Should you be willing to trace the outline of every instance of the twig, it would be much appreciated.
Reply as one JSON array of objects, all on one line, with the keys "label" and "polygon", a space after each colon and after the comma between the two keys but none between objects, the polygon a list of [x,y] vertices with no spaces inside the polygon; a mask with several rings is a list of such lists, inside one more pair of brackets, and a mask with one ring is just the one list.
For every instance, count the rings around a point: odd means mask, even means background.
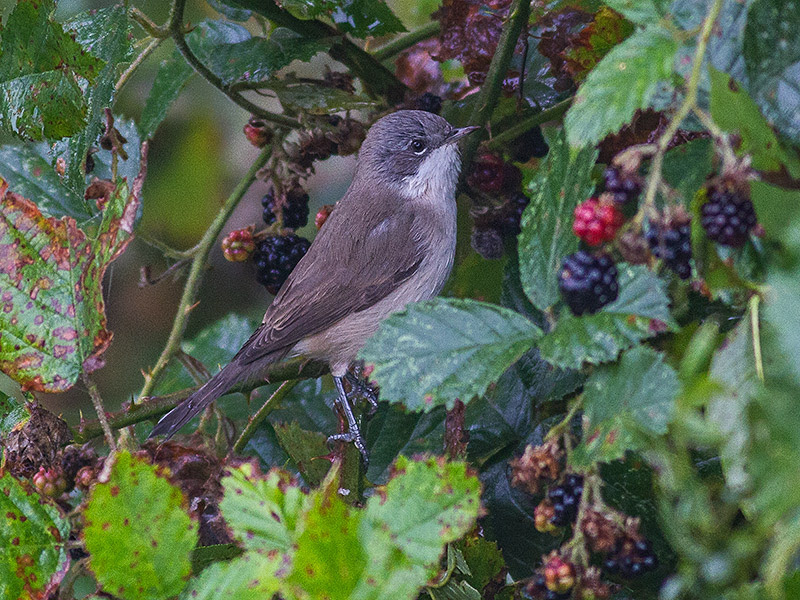
[{"label": "twig", "polygon": [[231,90],[220,78],[201,62],[188,46],[182,22],[186,0],[175,0],[170,17],[168,28],[177,48],[183,57],[197,73],[222,92],[231,100],[242,108],[264,120],[280,126],[291,128],[297,128],[301,125],[294,119],[267,111],[246,99],[240,94]]},{"label": "twig", "polygon": [[119,92],[128,80],[130,77],[141,64],[160,44],[163,40],[163,38],[154,37],[144,49],[121,75],[115,85],[115,92]]},{"label": "twig", "polygon": [[441,27],[439,21],[431,21],[431,22],[404,36],[400,37],[373,51],[371,56],[380,62],[384,62],[394,57],[409,48],[422,41],[426,40],[439,34]]},{"label": "twig", "polygon": [[98,416],[98,420],[100,424],[108,446],[111,452],[116,451],[116,442],[106,415],[104,407],[98,390],[94,381],[90,378],[88,374],[84,372],[82,378],[87,388],[96,412]]},{"label": "twig", "polygon": [[666,129],[657,142],[657,148],[653,157],[642,206],[635,218],[635,223],[640,225],[645,215],[650,215],[655,212],[655,198],[661,180],[663,160],[668,147],[683,121],[696,106],[698,90],[702,69],[703,62],[713,28],[722,6],[724,0],[715,0],[704,20],[699,37],[689,80],[686,87],[686,95]]},{"label": "twig", "polygon": [[[492,60],[483,86],[468,124],[484,127],[488,123],[500,97],[501,87],[511,61],[516,44],[523,27],[527,24],[530,11],[530,0],[514,0],[509,13],[508,21],[502,33]],[[478,133],[468,136],[464,150],[463,164],[468,165],[483,137]]]},{"label": "twig", "polygon": [[571,105],[573,98],[568,98],[543,111],[523,119],[500,133],[492,137],[485,145],[490,149],[495,149],[503,146],[536,126],[559,118],[565,114]]},{"label": "twig", "polygon": [[129,10],[128,14],[130,18],[138,23],[151,37],[159,39],[167,39],[170,35],[168,28],[159,26],[154,22],[144,13],[139,9],[134,7]]},{"label": "twig", "polygon": [[258,427],[271,412],[280,406],[280,403],[299,382],[299,379],[284,381],[264,403],[260,409],[250,418],[247,425],[240,436],[235,443],[232,449],[233,454],[240,454],[250,439],[251,439]]},{"label": "twig", "polygon": [[546,435],[545,440],[553,439],[559,436],[567,430],[578,411],[582,408],[583,404],[582,396],[578,396],[572,404],[568,412],[560,422],[552,427]]},{"label": "twig", "polygon": [[759,312],[760,296],[754,293],[749,302],[751,325],[751,330],[753,346],[755,366],[758,378],[763,384],[764,380],[764,374],[762,350],[761,346],[760,331]]},{"label": "twig", "polygon": [[266,163],[271,153],[271,146],[266,146],[246,174],[230,195],[198,243],[192,257],[192,263],[168,340],[154,367],[145,378],[145,383],[140,393],[140,398],[150,395],[157,380],[179,347],[186,327],[189,313],[196,300],[201,280],[201,275],[206,265],[208,256],[219,234],[233,211],[256,178],[256,174]]}]

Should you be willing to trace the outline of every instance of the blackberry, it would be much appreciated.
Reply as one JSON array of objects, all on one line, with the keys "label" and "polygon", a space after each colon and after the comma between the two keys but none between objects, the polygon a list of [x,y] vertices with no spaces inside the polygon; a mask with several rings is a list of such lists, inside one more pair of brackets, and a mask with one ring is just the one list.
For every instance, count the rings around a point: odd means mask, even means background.
[{"label": "blackberry", "polygon": [[505,163],[501,157],[495,154],[485,153],[478,156],[473,162],[467,178],[468,185],[486,194],[497,194],[504,188]]},{"label": "blackberry", "polygon": [[504,243],[501,235],[496,229],[490,228],[485,229],[481,228],[475,228],[472,233],[471,240],[472,247],[484,258],[491,260],[499,259],[503,256],[504,250]]},{"label": "blackberry", "polygon": [[747,239],[750,231],[757,223],[757,218],[751,201],[747,195],[730,183],[722,182],[708,187],[707,193],[708,200],[701,208],[701,223],[709,238],[724,246],[741,247]]},{"label": "blackberry", "polygon": [[605,253],[597,256],[585,251],[579,251],[564,258],[560,275],[559,288],[563,298],[571,310],[576,315],[591,314],[618,298],[617,270],[610,256]]},{"label": "blackberry", "polygon": [[576,474],[568,474],[561,485],[552,487],[548,490],[547,498],[553,503],[553,515],[550,519],[550,523],[557,527],[563,527],[575,521],[578,512],[578,508],[583,491],[583,477]]},{"label": "blackberry", "polygon": [[265,121],[253,116],[243,128],[243,132],[245,136],[252,145],[258,148],[261,148],[267,145],[272,139],[273,133]]},{"label": "blackberry", "polygon": [[308,223],[309,213],[309,196],[302,187],[296,186],[287,192],[285,202],[282,211],[282,222],[284,227],[292,229],[296,229],[304,226]]},{"label": "blackberry", "polygon": [[275,295],[286,280],[293,269],[306,253],[310,245],[308,240],[293,234],[283,236],[268,237],[259,243],[253,256],[257,269],[257,281],[266,287],[271,294]]},{"label": "blackberry", "polygon": [[574,210],[573,233],[590,246],[596,246],[608,241],[613,240],[624,221],[624,217],[615,204],[605,199],[602,200],[592,197],[579,204]]},{"label": "blackberry", "polygon": [[498,223],[500,232],[505,235],[515,236],[519,234],[521,230],[521,217],[530,200],[523,192],[514,192],[508,199],[499,223]]},{"label": "blackberry", "polygon": [[231,262],[242,262],[247,260],[253,252],[255,248],[252,227],[231,231],[223,240],[221,245],[225,259]]},{"label": "blackberry", "polygon": [[442,98],[429,92],[426,92],[413,101],[413,109],[429,112],[438,115],[442,107]]},{"label": "blackberry", "polygon": [[625,173],[617,167],[613,166],[607,168],[604,174],[605,182],[605,191],[613,195],[614,201],[620,204],[626,204],[637,199],[642,190],[641,181],[635,173]]},{"label": "blackberry", "polygon": [[547,155],[549,151],[549,146],[545,140],[540,127],[537,125],[511,142],[509,150],[513,161],[521,163],[525,163],[534,158],[541,158]]},{"label": "blackberry", "polygon": [[626,536],[618,542],[612,554],[604,560],[603,567],[608,573],[617,575],[626,579],[634,578],[657,569],[658,565],[658,559],[649,541],[645,539],[635,539]]},{"label": "blackberry", "polygon": [[677,210],[671,215],[666,215],[651,222],[645,236],[654,256],[663,260],[667,267],[671,269],[682,279],[688,279],[691,275],[691,266],[690,261],[692,256],[691,241],[690,237],[691,233],[690,222],[691,218],[682,208]]},{"label": "blackberry", "polygon": [[277,219],[277,216],[274,192],[271,190],[265,194],[261,201],[263,208],[263,221],[268,225],[274,224]]},{"label": "blackberry", "polygon": [[572,590],[561,593],[547,588],[545,574],[537,573],[526,586],[525,591],[527,595],[538,600],[566,600],[572,596]]}]

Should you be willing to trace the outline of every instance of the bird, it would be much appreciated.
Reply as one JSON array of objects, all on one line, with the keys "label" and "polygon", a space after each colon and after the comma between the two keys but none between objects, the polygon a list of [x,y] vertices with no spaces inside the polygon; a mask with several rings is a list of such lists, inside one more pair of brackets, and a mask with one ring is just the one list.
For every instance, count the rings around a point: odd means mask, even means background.
[{"label": "bird", "polygon": [[461,157],[457,142],[480,127],[453,127],[447,120],[433,113],[416,110],[400,110],[380,118],[370,128],[360,150],[352,183],[267,309],[262,322],[229,363],[189,397],[159,420],[150,435],[172,437],[184,424],[237,383],[260,379],[269,365],[291,355],[327,362],[337,390],[336,402],[346,416],[347,430],[328,439],[352,442],[367,461],[367,451],[342,382],[364,344],[386,317],[412,303],[432,298],[440,292],[453,266],[456,244],[456,209],[455,194],[461,168]]}]

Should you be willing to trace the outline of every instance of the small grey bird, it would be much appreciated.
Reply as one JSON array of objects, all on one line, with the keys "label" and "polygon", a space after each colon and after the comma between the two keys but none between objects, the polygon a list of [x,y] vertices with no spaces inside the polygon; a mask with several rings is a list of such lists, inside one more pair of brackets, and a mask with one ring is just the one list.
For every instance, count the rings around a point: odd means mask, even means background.
[{"label": "small grey bird", "polygon": [[371,127],[360,151],[354,178],[344,197],[339,201],[302,260],[296,266],[266,312],[261,325],[226,366],[186,400],[162,418],[149,436],[174,435],[184,424],[237,383],[258,378],[270,364],[288,355],[301,355],[328,363],[338,391],[337,401],[348,420],[348,432],[330,438],[353,442],[366,459],[365,447],[341,381],[360,350],[385,317],[413,302],[428,299],[439,293],[451,270],[456,246],[456,214],[455,191],[461,165],[457,141],[478,127],[453,128],[445,119],[426,111],[402,110],[381,118]]}]

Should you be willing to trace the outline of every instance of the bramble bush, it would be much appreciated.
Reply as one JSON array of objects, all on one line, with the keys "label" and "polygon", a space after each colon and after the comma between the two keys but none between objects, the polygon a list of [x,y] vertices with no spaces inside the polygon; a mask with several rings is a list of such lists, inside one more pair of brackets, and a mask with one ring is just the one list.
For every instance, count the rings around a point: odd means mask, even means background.
[{"label": "bramble bush", "polygon": [[[58,20],[54,0],[17,0],[0,28],[0,119],[7,144],[0,149],[0,368],[20,392],[1,395],[0,594],[1,598],[279,598],[476,600],[800,598],[800,235],[800,5],[790,0],[508,0],[419,2],[422,26],[409,32],[384,0],[197,0],[208,19],[188,23],[185,0],[172,0],[166,22],[156,24],[136,0]],[[272,366],[268,384],[240,387],[167,443],[145,441],[154,421],[185,398],[244,343],[257,323],[232,312],[191,338],[184,337],[212,252],[251,265],[256,279],[274,294],[310,243],[296,231],[311,222],[307,179],[322,160],[356,153],[371,122],[400,107],[438,112],[456,126],[482,126],[464,147],[456,265],[442,297],[410,306],[385,321],[360,354],[380,402],[376,412],[356,406],[371,458],[367,468],[352,445],[325,442],[343,424],[329,408],[335,395],[323,364],[293,360]],[[200,76],[253,117],[241,125],[256,157],[194,247],[180,251],[151,239],[184,283],[179,305],[151,307],[176,315],[161,354],[152,366],[130,357],[126,366],[145,374],[140,394],[116,412],[107,412],[93,376],[113,339],[104,306],[104,273],[134,238],[150,198],[142,195],[150,141],[189,81]],[[117,113],[115,98],[158,47],[167,48],[137,121]],[[77,386],[89,394],[98,418],[66,423],[36,400]],[[220,236],[233,210],[258,180],[264,188],[263,222]],[[318,229],[335,207],[325,206],[315,215]]]}]

